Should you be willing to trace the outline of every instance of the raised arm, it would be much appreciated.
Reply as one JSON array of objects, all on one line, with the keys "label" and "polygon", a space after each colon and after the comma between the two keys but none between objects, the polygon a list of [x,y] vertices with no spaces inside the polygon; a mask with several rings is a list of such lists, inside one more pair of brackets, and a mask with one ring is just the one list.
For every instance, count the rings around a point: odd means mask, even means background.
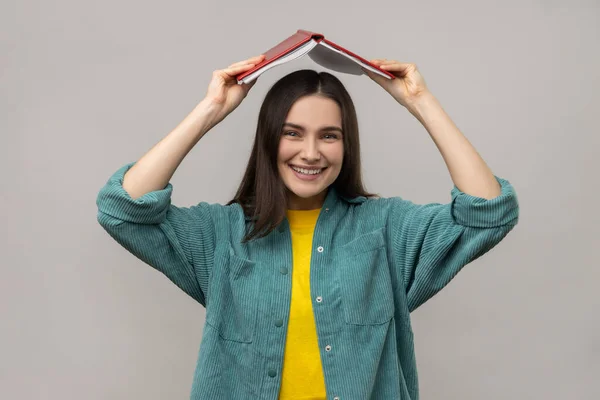
[{"label": "raised arm", "polygon": [[456,126],[430,91],[415,64],[398,62],[394,60],[380,59],[375,59],[370,61],[395,75],[397,79],[389,80],[367,71],[369,77],[377,83],[419,120],[427,131],[439,150],[445,162],[455,186],[462,191],[473,196],[489,199],[500,195],[501,189],[493,173],[476,150]]},{"label": "raised arm", "polygon": [[141,158],[118,169],[101,189],[97,196],[98,222],[117,242],[138,258],[164,274],[181,289],[202,304],[206,305],[207,286],[213,264],[216,236],[213,218],[219,206],[203,202],[191,207],[177,207],[171,204],[172,186],[169,181],[185,156],[206,133],[239,105],[252,85],[238,85],[234,76],[252,67],[261,57],[234,64],[223,70],[215,71],[206,96],[178,126]]},{"label": "raised arm", "polygon": [[388,230],[395,270],[406,292],[409,311],[414,310],[447,285],[464,266],[488,252],[504,238],[518,222],[519,208],[515,190],[508,181],[495,176],[476,150],[459,130],[428,89],[423,78],[414,64],[402,63],[393,60],[376,59],[370,61],[395,75],[397,79],[389,80],[367,71],[368,76],[381,86],[399,103],[421,122],[442,155],[454,184],[451,194],[452,200],[447,204],[433,204],[418,205],[398,197],[390,199]]},{"label": "raised arm", "polygon": [[149,151],[126,173],[123,184],[124,189],[135,199],[146,193],[165,188],[165,187],[184,158],[203,136],[237,107],[246,96],[249,90],[256,82],[246,85],[238,85],[235,79],[236,75],[249,69],[262,60],[263,55],[230,65],[227,69],[214,71],[206,96],[176,128]]}]

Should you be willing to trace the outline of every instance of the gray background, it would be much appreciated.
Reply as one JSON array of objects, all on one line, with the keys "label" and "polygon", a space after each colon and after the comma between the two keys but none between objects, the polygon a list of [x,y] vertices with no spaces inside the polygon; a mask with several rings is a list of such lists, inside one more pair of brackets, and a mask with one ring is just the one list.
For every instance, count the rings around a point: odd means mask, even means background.
[{"label": "gray background", "polygon": [[[204,309],[158,273],[119,247],[96,222],[96,194],[112,173],[127,162],[136,160],[167,134],[202,100],[213,70],[262,52],[300,28],[317,31],[366,58],[381,57],[416,63],[434,95],[496,173],[515,184],[522,208],[519,226],[493,251],[465,268],[449,286],[413,314],[422,399],[598,399],[600,369],[598,176],[599,38],[599,1],[459,1],[399,2],[301,1],[297,7],[278,1],[217,2],[192,1],[152,2],[140,1],[2,1],[0,16],[0,110],[1,158],[0,399],[188,399],[204,321]],[[367,188],[384,196],[398,195],[421,203],[450,201],[451,180],[439,152],[420,123],[366,76],[339,75],[352,95],[358,108]],[[249,155],[259,106],[271,83],[296,68],[320,68],[307,57],[263,74],[242,106],[201,140],[173,176],[173,203],[184,207],[202,201],[224,203],[233,196]]]}]

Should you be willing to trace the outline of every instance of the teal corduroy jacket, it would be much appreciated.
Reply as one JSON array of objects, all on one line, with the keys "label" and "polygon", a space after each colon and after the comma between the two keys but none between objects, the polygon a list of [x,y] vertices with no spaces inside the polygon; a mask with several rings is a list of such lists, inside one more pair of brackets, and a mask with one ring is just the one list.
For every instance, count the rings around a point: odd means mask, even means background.
[{"label": "teal corduroy jacket", "polygon": [[[418,381],[410,313],[442,289],[467,264],[484,254],[501,241],[518,221],[518,201],[513,187],[508,181],[496,177],[502,188],[500,196],[489,200],[472,196],[452,187],[450,203],[418,205],[399,197],[383,198],[344,198],[330,186],[315,229],[310,267],[310,288],[328,400],[394,399],[418,400]],[[250,222],[238,204],[228,206],[203,202],[191,207],[178,207],[171,204],[172,184],[133,200],[122,187],[123,178],[134,161],[116,171],[97,195],[98,221],[108,234],[135,256],[162,273],[180,288],[206,308],[206,317],[191,393],[192,400],[277,400],[279,391],[290,303],[292,276],[292,249],[287,219],[266,237],[242,244],[242,239]]]}]

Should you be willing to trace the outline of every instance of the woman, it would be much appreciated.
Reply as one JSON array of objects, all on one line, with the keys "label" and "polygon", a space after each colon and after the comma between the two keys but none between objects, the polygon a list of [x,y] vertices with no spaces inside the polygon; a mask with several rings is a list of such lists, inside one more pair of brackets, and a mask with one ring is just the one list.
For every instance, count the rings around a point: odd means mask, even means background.
[{"label": "woman", "polygon": [[371,61],[398,77],[391,81],[364,71],[423,124],[444,158],[454,184],[451,203],[418,205],[398,197],[382,198],[366,193],[361,180],[359,139],[356,114],[350,97],[339,80],[328,73],[297,71],[281,79],[269,90],[260,112],[255,141],[245,175],[234,199],[226,205],[202,203],[186,208],[170,205],[171,177],[187,153],[211,129],[239,105],[253,85],[237,85],[234,77],[263,60],[261,55],[214,72],[205,98],[174,130],[137,162],[125,165],[114,174],[98,194],[98,220],[109,234],[132,253],[161,272],[206,308],[206,321],[191,395],[191,399],[418,399],[418,385],[410,313],[442,289],[464,266],[498,244],[518,221],[518,202],[511,183],[495,176],[450,119],[427,88],[415,65],[380,59]]}]

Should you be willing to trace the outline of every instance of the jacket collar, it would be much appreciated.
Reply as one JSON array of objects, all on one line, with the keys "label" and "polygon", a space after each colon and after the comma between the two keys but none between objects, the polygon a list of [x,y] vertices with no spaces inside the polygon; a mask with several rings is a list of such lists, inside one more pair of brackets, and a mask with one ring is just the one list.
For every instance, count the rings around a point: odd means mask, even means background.
[{"label": "jacket collar", "polygon": [[[351,204],[358,204],[362,203],[367,200],[365,196],[358,196],[353,198],[341,195],[337,189],[333,186],[329,186],[328,191],[324,203],[322,207],[325,209],[332,209],[341,203],[344,202]],[[252,219],[246,215],[244,220],[248,221]]]},{"label": "jacket collar", "polygon": [[324,203],[324,207],[328,206],[328,201],[333,205],[337,204],[338,202],[343,201],[353,204],[358,204],[362,203],[366,201],[366,197],[362,196],[355,197],[353,198],[342,195],[339,192],[334,186],[330,186]]}]

